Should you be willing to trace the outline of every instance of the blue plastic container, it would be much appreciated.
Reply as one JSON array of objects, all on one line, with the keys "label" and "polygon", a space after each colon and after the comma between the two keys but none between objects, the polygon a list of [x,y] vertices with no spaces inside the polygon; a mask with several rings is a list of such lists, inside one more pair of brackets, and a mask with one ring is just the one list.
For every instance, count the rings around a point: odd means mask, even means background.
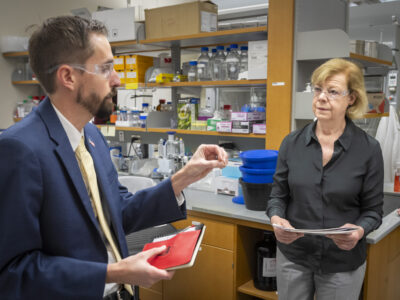
[{"label": "blue plastic container", "polygon": [[274,150],[256,149],[258,150],[253,150],[245,151],[241,153],[239,155],[243,162],[243,166],[246,168],[255,169],[275,169],[276,167],[277,159],[278,155],[278,151]]},{"label": "blue plastic container", "polygon": [[239,168],[242,173],[242,178],[244,182],[253,183],[272,183],[273,181],[273,176],[275,172],[275,169],[256,169],[246,168],[243,166]]}]

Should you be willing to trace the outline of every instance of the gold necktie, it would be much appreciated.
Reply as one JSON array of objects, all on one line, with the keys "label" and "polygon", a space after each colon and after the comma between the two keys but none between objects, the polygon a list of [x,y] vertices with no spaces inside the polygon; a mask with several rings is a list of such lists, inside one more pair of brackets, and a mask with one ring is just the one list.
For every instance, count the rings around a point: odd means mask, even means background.
[{"label": "gold necktie", "polygon": [[[112,251],[117,262],[121,260],[121,256],[115,243],[112,237],[111,232],[104,215],[100,198],[99,191],[97,183],[97,178],[92,158],[90,154],[87,150],[84,143],[84,139],[82,136],[80,143],[75,152],[76,157],[84,180],[86,187],[88,191],[93,209],[96,216],[98,220],[103,233],[111,247]],[[125,283],[125,287],[130,294],[133,295],[133,292],[131,286]]]}]

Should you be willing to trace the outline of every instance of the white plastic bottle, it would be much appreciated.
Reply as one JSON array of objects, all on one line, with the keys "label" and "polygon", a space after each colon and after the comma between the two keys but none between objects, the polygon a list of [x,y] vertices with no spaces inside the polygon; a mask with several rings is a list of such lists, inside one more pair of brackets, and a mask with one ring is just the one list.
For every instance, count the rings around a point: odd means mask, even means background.
[{"label": "white plastic bottle", "polygon": [[227,69],[227,76],[228,80],[237,80],[238,78],[239,73],[240,69],[240,62],[239,55],[237,49],[238,49],[238,45],[233,43],[230,47],[230,51],[227,56],[225,61]]},{"label": "white plastic bottle", "polygon": [[209,66],[210,59],[208,53],[208,47],[202,47],[201,50],[201,54],[198,59],[197,62],[197,80],[202,81],[207,81],[211,79],[210,73]]},{"label": "white plastic bottle", "polygon": [[226,76],[225,75],[224,65],[225,61],[224,46],[217,46],[217,53],[214,60],[213,69],[213,76],[214,80],[225,80]]}]

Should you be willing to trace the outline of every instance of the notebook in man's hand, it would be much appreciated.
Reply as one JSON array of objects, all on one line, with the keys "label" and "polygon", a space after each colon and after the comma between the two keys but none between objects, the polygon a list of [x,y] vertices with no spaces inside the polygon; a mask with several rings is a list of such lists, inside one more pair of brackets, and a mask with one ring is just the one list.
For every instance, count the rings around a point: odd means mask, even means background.
[{"label": "notebook in man's hand", "polygon": [[162,254],[151,257],[148,262],[154,266],[161,269],[172,270],[189,267],[193,266],[195,260],[203,237],[206,226],[201,224],[188,227],[174,234],[154,239],[153,242],[149,243],[144,246],[143,251],[158,247],[165,245],[167,248]]}]

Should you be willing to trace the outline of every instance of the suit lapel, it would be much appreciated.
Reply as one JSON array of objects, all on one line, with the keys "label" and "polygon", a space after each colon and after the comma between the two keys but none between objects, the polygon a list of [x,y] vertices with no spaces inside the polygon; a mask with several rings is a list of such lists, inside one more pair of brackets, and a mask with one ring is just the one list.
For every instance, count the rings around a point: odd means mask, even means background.
[{"label": "suit lapel", "polygon": [[[122,229],[119,229],[116,225],[121,223],[115,221],[121,218],[117,208],[113,200],[113,196],[109,187],[110,183],[108,179],[107,174],[103,166],[104,164],[103,162],[104,158],[99,155],[99,151],[96,151],[96,145],[88,130],[85,130],[85,140],[86,146],[88,150],[92,157],[95,167],[99,190],[102,199],[103,209],[108,211],[110,218],[110,222],[112,226],[113,231],[118,243],[120,251],[126,252],[122,248],[123,243],[119,242],[126,237],[125,236]],[[126,254],[124,252],[124,257]]]},{"label": "suit lapel", "polygon": [[71,147],[70,143],[62,125],[48,98],[46,98],[38,108],[38,112],[46,126],[50,137],[55,143],[55,151],[64,167],[76,190],[87,214],[100,233],[100,228],[95,216],[86,187],[83,180],[81,172],[74,153]]}]

